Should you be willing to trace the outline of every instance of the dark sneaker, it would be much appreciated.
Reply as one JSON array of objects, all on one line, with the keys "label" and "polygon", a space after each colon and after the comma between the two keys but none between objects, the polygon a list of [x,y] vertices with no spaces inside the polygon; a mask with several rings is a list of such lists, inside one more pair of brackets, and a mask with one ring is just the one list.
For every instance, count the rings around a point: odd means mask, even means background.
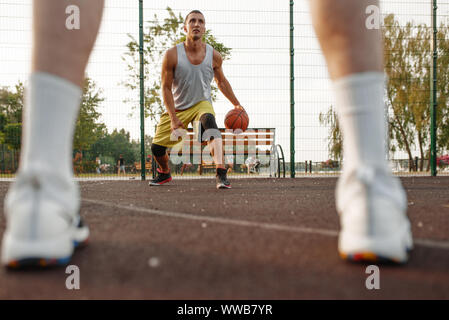
[{"label": "dark sneaker", "polygon": [[149,184],[151,186],[159,186],[169,182],[172,181],[172,178],[170,173],[164,173],[158,168],[157,170],[158,174],[156,178],[150,181]]},{"label": "dark sneaker", "polygon": [[227,170],[225,169],[217,169],[216,182],[217,180],[217,189],[231,189],[231,187],[230,183],[227,178]]}]

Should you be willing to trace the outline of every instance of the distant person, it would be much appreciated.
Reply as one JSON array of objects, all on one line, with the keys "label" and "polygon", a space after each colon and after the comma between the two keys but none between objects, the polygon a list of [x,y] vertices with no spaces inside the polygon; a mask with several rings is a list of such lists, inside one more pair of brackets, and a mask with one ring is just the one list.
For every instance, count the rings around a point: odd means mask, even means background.
[{"label": "distant person", "polygon": [[83,156],[81,152],[79,151],[78,150],[75,154],[73,161],[74,163],[78,163],[82,161]]},{"label": "distant person", "polygon": [[260,165],[260,160],[255,157],[249,156],[245,162],[245,164],[247,168],[248,176],[250,173],[254,173],[258,172],[258,169]]},{"label": "distant person", "polygon": [[96,170],[97,174],[101,174],[101,161],[99,157],[96,157]]},{"label": "distant person", "polygon": [[146,160],[146,168],[148,168],[148,171],[151,172],[152,172],[153,169],[152,164],[153,158],[151,154],[148,154]]},{"label": "distant person", "polygon": [[123,172],[123,174],[126,174],[125,169],[125,162],[122,154],[121,153],[117,163],[118,167],[118,174],[120,177],[120,173]]}]

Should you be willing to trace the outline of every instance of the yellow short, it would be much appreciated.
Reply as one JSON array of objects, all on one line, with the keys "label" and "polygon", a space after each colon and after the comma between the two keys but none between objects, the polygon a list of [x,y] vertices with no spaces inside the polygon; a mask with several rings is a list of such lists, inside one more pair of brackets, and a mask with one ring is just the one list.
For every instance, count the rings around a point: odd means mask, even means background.
[{"label": "yellow short", "polygon": [[[183,124],[186,130],[189,124],[200,120],[200,117],[204,114],[209,113],[215,116],[215,113],[213,107],[209,101],[202,101],[192,107],[188,109],[176,112],[176,115],[180,120]],[[155,136],[152,143],[162,146],[171,148],[180,142],[171,136],[172,133],[171,128],[171,121],[168,113],[166,111],[161,117],[160,121],[157,127]]]}]

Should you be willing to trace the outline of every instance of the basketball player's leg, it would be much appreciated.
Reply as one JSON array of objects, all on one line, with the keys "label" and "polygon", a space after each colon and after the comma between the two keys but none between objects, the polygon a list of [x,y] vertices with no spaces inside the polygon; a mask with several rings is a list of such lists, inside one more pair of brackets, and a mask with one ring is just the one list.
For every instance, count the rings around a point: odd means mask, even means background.
[{"label": "basketball player's leg", "polygon": [[203,141],[207,141],[210,149],[210,151],[217,169],[223,169],[225,168],[224,164],[223,143],[222,137],[220,132],[216,123],[215,116],[210,113],[206,113],[201,115],[200,119],[201,125],[204,131],[203,136]]},{"label": "basketball player's leg", "polygon": [[217,189],[230,189],[231,185],[227,177],[227,171],[225,167],[224,161],[223,142],[221,134],[216,123],[215,113],[211,104],[207,101],[203,101],[198,106],[198,111],[195,120],[199,120],[201,124],[201,129],[202,141],[207,141],[216,167],[216,185]]},{"label": "basketball player's leg", "polygon": [[[152,145],[152,152],[155,157],[156,161],[160,167],[159,172],[166,173],[168,174],[170,172],[169,163],[170,156],[166,152],[168,148],[172,148],[179,144],[180,140],[179,139],[185,133],[180,130],[176,132],[172,132],[170,115],[168,113],[164,113],[161,117],[156,129],[156,133]],[[183,124],[184,128],[187,128],[189,124],[194,120],[198,108],[194,107],[181,111],[176,112],[176,115]]]},{"label": "basketball player's leg", "polygon": [[174,137],[172,134],[170,117],[169,117],[168,113],[164,113],[161,117],[159,122],[157,126],[155,136],[152,143],[151,149],[156,162],[159,166],[159,172],[170,173],[169,162],[169,157],[167,153],[167,149],[174,144]]},{"label": "basketball player's leg", "polygon": [[[161,117],[156,129],[156,133],[151,146],[152,153],[156,162],[160,166],[157,170],[157,174],[156,178],[150,181],[149,184],[151,186],[160,186],[173,180],[172,179],[170,171],[169,162],[170,158],[167,152],[168,148],[171,148],[178,144],[178,138],[177,133],[173,133],[171,127],[171,121],[168,113],[164,113]],[[186,128],[188,124],[182,112],[177,113],[178,118],[182,121]]]},{"label": "basketball player's leg", "polygon": [[169,163],[169,157],[167,153],[167,147],[162,146],[154,144],[152,146],[152,151],[155,157],[156,162],[159,166],[161,171],[165,173],[169,173],[170,172]]},{"label": "basketball player's leg", "polygon": [[81,18],[81,29],[67,30],[66,25],[66,8],[69,4],[63,1],[41,0],[33,2],[33,42],[32,65],[24,111],[22,149],[19,170],[16,181],[11,187],[5,200],[5,212],[7,220],[7,227],[3,238],[1,260],[3,264],[11,267],[29,265],[66,264],[72,253],[75,243],[87,240],[89,230],[82,223],[78,215],[79,205],[79,190],[73,180],[73,172],[71,158],[74,127],[81,100],[84,71],[99,28],[103,6],[103,0],[88,1],[74,0],[69,3],[78,7]]},{"label": "basketball player's leg", "polygon": [[337,187],[336,199],[342,227],[339,240],[339,249],[342,257],[354,260],[377,260],[386,259],[404,263],[408,258],[407,251],[412,245],[409,223],[405,213],[407,204],[405,193],[399,181],[392,176],[386,160],[386,151],[385,142],[386,132],[383,97],[384,91],[383,52],[380,30],[370,30],[366,28],[366,8],[371,5],[379,5],[379,1],[369,0],[314,0],[310,2],[315,29],[328,65],[329,73],[333,82],[338,114],[344,137],[344,170]]}]

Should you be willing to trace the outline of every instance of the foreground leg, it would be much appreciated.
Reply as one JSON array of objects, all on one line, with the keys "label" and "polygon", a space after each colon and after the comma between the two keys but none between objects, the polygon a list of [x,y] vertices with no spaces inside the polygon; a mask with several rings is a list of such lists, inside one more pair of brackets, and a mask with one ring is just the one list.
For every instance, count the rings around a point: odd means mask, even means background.
[{"label": "foreground leg", "polygon": [[408,251],[412,246],[410,227],[406,214],[407,201],[405,193],[399,181],[392,176],[386,160],[384,106],[383,98],[384,90],[383,55],[380,30],[368,30],[365,25],[366,16],[365,11],[369,5],[379,5],[378,1],[370,0],[310,0],[315,29],[328,65],[329,73],[333,81],[339,119],[344,138],[344,170],[338,184],[336,193],[337,209],[340,215],[341,227],[339,242],[339,250],[342,257],[348,259],[374,261],[385,260],[403,263],[408,259]]},{"label": "foreground leg", "polygon": [[67,30],[66,25],[66,8],[68,4],[63,1],[41,0],[33,2],[33,41],[32,68],[24,111],[21,161],[16,181],[12,186],[5,200],[5,212],[7,220],[7,227],[3,238],[1,260],[2,264],[12,267],[66,264],[70,258],[76,245],[87,240],[89,231],[83,224],[79,216],[79,190],[73,179],[71,159],[74,128],[81,100],[84,71],[99,28],[103,6],[103,0],[94,0],[88,1],[74,0],[69,4],[79,6],[81,17],[81,25],[79,30]]}]

